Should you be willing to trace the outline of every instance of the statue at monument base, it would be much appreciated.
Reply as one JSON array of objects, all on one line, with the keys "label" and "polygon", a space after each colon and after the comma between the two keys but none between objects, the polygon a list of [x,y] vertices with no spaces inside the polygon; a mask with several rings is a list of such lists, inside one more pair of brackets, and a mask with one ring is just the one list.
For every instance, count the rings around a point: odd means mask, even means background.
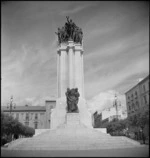
[{"label": "statue at monument base", "polygon": [[78,88],[73,88],[71,89],[67,88],[66,96],[67,102],[67,112],[70,113],[74,112],[77,113],[79,112],[77,104],[78,104],[80,93],[79,95]]}]

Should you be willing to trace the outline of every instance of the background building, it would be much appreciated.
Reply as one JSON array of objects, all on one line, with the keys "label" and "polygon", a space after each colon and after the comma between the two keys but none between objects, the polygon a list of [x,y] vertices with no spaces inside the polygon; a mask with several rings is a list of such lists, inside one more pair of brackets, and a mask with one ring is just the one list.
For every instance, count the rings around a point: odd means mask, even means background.
[{"label": "background building", "polygon": [[107,108],[103,110],[100,112],[96,111],[93,115],[94,122],[93,125],[95,127],[100,126],[98,125],[102,124],[106,122],[109,122],[113,120],[115,118],[119,120],[127,118],[127,111],[123,109],[124,108],[120,105],[122,104],[118,104],[117,110],[116,108],[113,104],[113,107]]},{"label": "background building", "polygon": [[11,114],[14,118],[18,119],[18,121],[24,124],[24,125],[32,127],[36,129],[49,129],[50,127],[51,115],[51,111],[56,105],[56,100],[49,100],[45,101],[45,106],[31,106],[27,105],[23,106],[17,106],[10,111],[10,107],[6,106],[2,106],[1,109],[4,113],[6,113]]},{"label": "background building", "polygon": [[130,116],[136,113],[139,109],[143,109],[144,108],[149,107],[149,75],[141,81],[136,85],[129,90],[125,93],[126,97],[127,108],[127,112],[128,116]]},{"label": "background building", "polygon": [[127,118],[127,112],[125,110],[124,111],[120,105],[118,108],[118,112],[116,112],[116,108],[114,107],[108,108],[103,110],[101,113],[102,122],[107,122],[108,121],[109,122],[113,120],[115,118],[120,120],[123,119]]}]

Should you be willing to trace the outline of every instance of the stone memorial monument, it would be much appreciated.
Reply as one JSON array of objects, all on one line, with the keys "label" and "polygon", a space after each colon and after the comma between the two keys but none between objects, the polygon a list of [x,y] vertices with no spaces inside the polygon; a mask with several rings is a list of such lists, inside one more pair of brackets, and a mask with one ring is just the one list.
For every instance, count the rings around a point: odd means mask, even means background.
[{"label": "stone memorial monument", "polygon": [[[92,118],[90,113],[87,108],[86,102],[84,96],[84,81],[83,60],[83,33],[81,28],[79,28],[67,15],[67,21],[63,27],[58,29],[56,33],[58,37],[57,63],[57,94],[58,92],[56,103],[56,107],[53,111],[51,115],[51,129],[56,128],[61,125],[66,123],[67,114],[72,112],[72,115],[70,114],[70,117],[73,116],[73,112],[77,113],[81,123],[91,128],[92,128]],[[78,92],[76,95],[76,91]]]},{"label": "stone memorial monument", "polygon": [[50,129],[46,129],[41,133],[31,138],[25,138],[18,142],[14,143],[10,143],[7,150],[18,150],[18,155],[21,150],[33,150],[31,151],[38,150],[48,151],[53,150],[76,150],[78,153],[78,150],[89,150],[112,149],[129,148],[133,147],[133,149],[140,146],[140,143],[134,142],[128,138],[121,136],[120,138],[117,136],[112,136],[106,133],[106,129],[94,128],[92,126],[92,118],[90,113],[87,108],[86,102],[84,96],[84,84],[83,61],[83,41],[82,43],[83,36],[82,29],[77,26],[70,18],[66,16],[67,20],[64,27],[58,29],[57,36],[58,34],[58,40],[57,63],[57,86],[58,94],[56,102],[56,106],[53,110],[51,116],[51,124]]}]

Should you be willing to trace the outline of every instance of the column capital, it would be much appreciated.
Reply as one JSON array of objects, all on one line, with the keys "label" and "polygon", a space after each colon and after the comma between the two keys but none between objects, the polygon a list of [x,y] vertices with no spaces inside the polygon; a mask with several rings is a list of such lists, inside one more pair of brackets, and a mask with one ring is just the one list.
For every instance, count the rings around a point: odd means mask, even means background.
[{"label": "column capital", "polygon": [[57,51],[59,55],[61,51],[65,51],[67,52],[70,50],[68,49],[73,49],[73,51],[80,51],[83,55],[83,46],[79,43],[75,43],[72,41],[68,41],[68,43],[61,43],[58,49],[57,50]]},{"label": "column capital", "polygon": [[83,54],[84,51],[82,47],[75,47],[75,51],[79,51]]},{"label": "column capital", "polygon": [[68,42],[68,46],[74,46],[74,42],[71,40],[69,41]]},{"label": "column capital", "polygon": [[73,49],[74,52],[75,50],[75,46],[67,46],[67,49],[66,49],[68,53],[69,49]]},{"label": "column capital", "polygon": [[68,52],[69,49],[73,49],[73,52],[75,50],[75,46],[73,41],[68,41],[67,50]]},{"label": "column capital", "polygon": [[83,53],[84,52],[82,48],[76,48],[75,46],[75,51],[77,51],[81,52],[82,55]]},{"label": "column capital", "polygon": [[66,49],[58,49],[57,52],[59,54],[61,54],[62,51],[66,51]]},{"label": "column capital", "polygon": [[57,50],[57,53],[60,54],[62,50],[63,51],[67,51],[67,45],[65,44],[61,44]]}]

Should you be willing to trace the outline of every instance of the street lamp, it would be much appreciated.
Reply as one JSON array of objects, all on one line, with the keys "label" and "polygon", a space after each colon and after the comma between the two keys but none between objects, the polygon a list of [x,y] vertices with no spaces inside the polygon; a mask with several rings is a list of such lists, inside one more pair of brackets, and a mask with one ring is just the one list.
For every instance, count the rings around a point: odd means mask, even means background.
[{"label": "street lamp", "polygon": [[114,106],[116,109],[116,115],[118,121],[118,105],[117,100],[118,102],[117,95],[115,94]]},{"label": "street lamp", "polygon": [[13,102],[13,96],[11,96],[10,103],[7,104],[7,108],[10,108],[10,114],[11,116],[12,108],[16,109],[14,108],[16,108],[16,104],[14,103]]}]

